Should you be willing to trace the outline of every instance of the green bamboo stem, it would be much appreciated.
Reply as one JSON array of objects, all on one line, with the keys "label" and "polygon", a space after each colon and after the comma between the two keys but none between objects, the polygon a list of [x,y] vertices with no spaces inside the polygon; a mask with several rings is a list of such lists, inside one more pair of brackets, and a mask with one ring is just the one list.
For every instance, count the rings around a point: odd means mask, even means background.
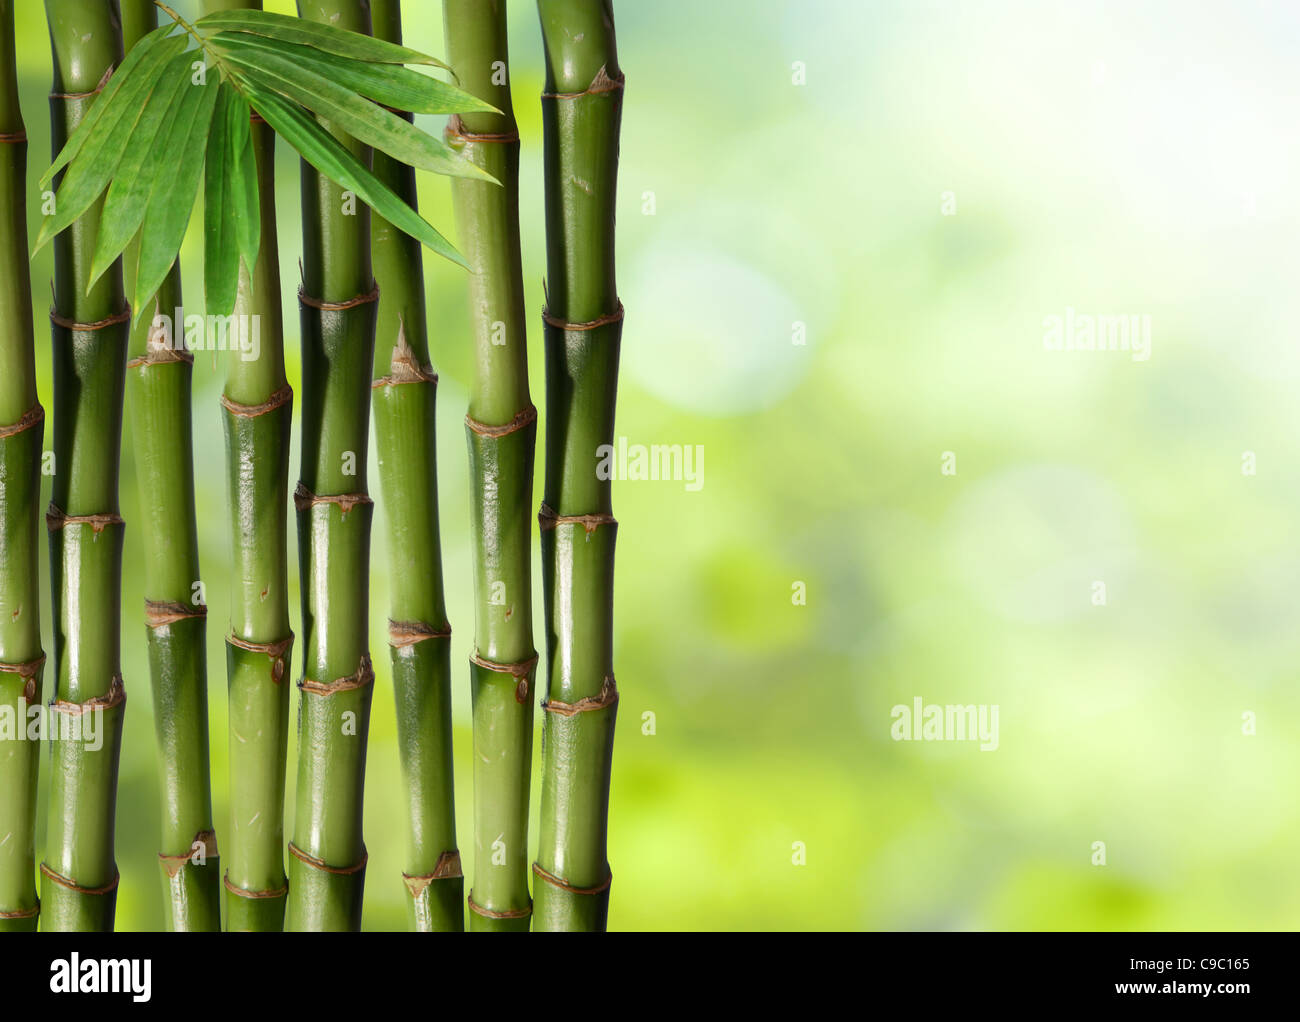
[{"label": "green bamboo stem", "polygon": [[288,600],[287,507],[293,395],[285,374],[274,191],[274,132],[256,120],[251,130],[258,171],[262,227],[257,265],[251,274],[242,266],[234,316],[256,333],[261,351],[256,359],[232,352],[222,401],[231,507],[233,578],[231,628],[227,641],[231,828],[227,843],[226,924],[229,931],[281,931],[288,893],[284,864],[284,815],[292,644]]},{"label": "green bamboo stem", "polygon": [[[294,835],[291,845],[286,930],[359,930],[366,860],[362,824],[366,745],[374,677],[367,643],[369,544],[373,505],[366,489],[371,370],[374,355],[378,291],[371,270],[369,208],[302,162],[303,287],[300,293],[303,367],[302,464],[295,500],[298,516],[304,643],[304,674],[299,712],[299,755]],[[370,34],[369,5],[363,0],[298,0],[299,17]],[[362,160],[369,160],[369,150],[337,131],[336,136]]]},{"label": "green bamboo stem", "polygon": [[[234,585],[227,650],[231,826],[226,842],[226,927],[229,932],[282,930],[288,893],[284,864],[284,811],[289,715],[289,679],[293,639],[289,616],[286,518],[293,395],[285,371],[275,196],[275,135],[256,115],[251,128],[258,175],[261,229],[258,259],[251,273],[242,264],[233,321],[257,340],[247,351],[232,352],[221,404],[226,439]],[[204,13],[236,9],[261,9],[261,0],[204,0]]]},{"label": "green bamboo stem", "polygon": [[0,207],[7,212],[0,224],[0,326],[0,714],[12,715],[13,733],[0,732],[0,832],[8,836],[0,846],[0,932],[36,931],[39,916],[34,846],[40,743],[28,737],[28,707],[40,707],[44,654],[41,649],[37,544],[38,540],[40,466],[45,416],[37,397],[26,210],[27,139],[17,89],[13,0],[0,0]]},{"label": "green bamboo stem", "polygon": [[610,481],[596,477],[597,447],[612,443],[622,314],[614,273],[615,199],[623,77],[617,61],[613,15],[609,0],[538,0],[548,69],[543,104],[548,259],[547,308],[544,317],[548,420],[544,501],[540,514],[549,670],[543,740],[542,817],[536,874],[535,930],[603,930],[606,925],[611,874],[607,859],[607,827],[611,758],[618,696],[613,673],[613,581],[616,522],[612,514]]},{"label": "green bamboo stem", "polygon": [[[206,668],[206,608],[200,588],[195,504],[191,406],[193,356],[185,349],[180,268],[178,261],[131,330],[128,367],[128,390],[144,534],[145,618],[160,769],[163,824],[159,860],[167,930],[213,932],[220,930],[220,866],[212,818]],[[120,0],[125,50],[158,27],[157,8],[150,0]],[[130,245],[125,258],[127,286],[133,290],[137,244]]]},{"label": "green bamboo stem", "polygon": [[532,909],[528,881],[528,820],[537,655],[533,640],[531,606],[531,507],[537,415],[529,394],[518,207],[519,136],[511,105],[505,0],[444,0],[444,20],[449,60],[463,88],[498,108],[501,114],[475,113],[452,118],[446,133],[449,144],[501,185],[454,178],[452,185],[458,228],[471,270],[470,295],[475,345],[475,374],[466,422],[472,492],[471,513],[475,593],[475,651],[471,659],[475,763],[475,872],[470,904],[473,931],[528,931]]},{"label": "green bamboo stem", "polygon": [[[397,710],[399,750],[407,799],[408,843],[404,879],[410,928],[419,931],[463,931],[463,881],[455,828],[451,719],[450,627],[445,610],[439,532],[435,431],[436,376],[429,362],[421,244],[373,213],[371,243],[375,275],[381,294],[372,391],[380,473],[391,562],[390,653]],[[414,209],[417,201],[414,169],[375,151],[373,172]],[[371,0],[374,35],[400,45],[402,36],[399,0]]]},{"label": "green bamboo stem", "polygon": [[[100,212],[98,203],[54,240],[55,276],[52,312],[55,464],[51,506],[48,513],[57,681],[51,716],[51,779],[45,860],[40,869],[43,930],[113,930],[118,876],[114,853],[114,818],[125,692],[120,672],[120,609],[123,526],[118,503],[118,476],[130,311],[123,297],[120,259],[88,291],[87,284]],[[57,154],[96,98],[103,77],[122,59],[122,38],[117,5],[99,0],[46,0],[54,69],[51,109],[52,151]]]}]

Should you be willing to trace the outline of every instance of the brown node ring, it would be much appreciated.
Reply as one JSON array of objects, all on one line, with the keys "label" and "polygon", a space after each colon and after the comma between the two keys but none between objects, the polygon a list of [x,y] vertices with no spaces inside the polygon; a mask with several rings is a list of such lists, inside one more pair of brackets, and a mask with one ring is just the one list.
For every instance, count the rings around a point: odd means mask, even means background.
[{"label": "brown node ring", "polygon": [[63,713],[73,716],[80,716],[98,709],[107,710],[123,705],[127,699],[123,680],[120,674],[113,677],[108,692],[101,696],[97,696],[80,703],[57,699],[51,700],[49,707],[54,712]]},{"label": "brown node ring", "polygon": [[616,79],[609,77],[606,67],[602,65],[592,82],[585,90],[578,92],[544,92],[540,95],[543,100],[550,99],[563,99],[570,100],[589,96],[622,91],[625,84],[625,76],[621,71]]},{"label": "brown node ring", "polygon": [[390,646],[394,648],[406,648],[427,640],[451,637],[452,632],[450,626],[439,629],[421,621],[396,621],[389,619],[388,625]]},{"label": "brown node ring", "polygon": [[24,680],[23,698],[30,704],[35,698],[37,678],[46,662],[46,656],[43,651],[39,657],[26,663],[14,664],[0,662],[0,673],[15,674]]},{"label": "brown node ring", "polygon": [[518,431],[537,421],[538,412],[535,406],[530,403],[528,407],[516,414],[508,423],[501,425],[492,425],[475,420],[467,414],[465,420],[467,427],[476,434],[491,438],[498,438],[506,436]]},{"label": "brown node ring", "polygon": [[89,888],[79,885],[74,881],[50,869],[45,863],[41,863],[40,872],[57,885],[84,895],[105,895],[111,893],[117,888],[120,877],[115,868],[115,875],[110,883],[101,887]]},{"label": "brown node ring", "polygon": [[194,365],[194,355],[183,344],[179,347],[163,344],[151,346],[146,354],[130,359],[127,364],[127,369],[138,369],[158,365],[177,364]]},{"label": "brown node ring", "polygon": [[230,893],[236,896],[252,900],[261,900],[282,898],[287,895],[288,890],[287,885],[278,889],[266,890],[251,890],[238,887],[231,882],[228,871],[223,877],[224,888]]},{"label": "brown node ring", "polygon": [[273,661],[272,668],[272,682],[278,685],[282,679],[286,668],[286,656],[294,641],[294,636],[292,632],[284,639],[269,643],[257,643],[244,640],[232,634],[227,637],[227,643],[236,648],[265,655]]},{"label": "brown node ring", "polygon": [[59,531],[70,525],[90,525],[96,534],[101,533],[104,529],[114,525],[123,525],[124,521],[117,513],[111,513],[88,515],[69,515],[51,501],[46,514],[47,530],[51,532]]},{"label": "brown node ring", "polygon": [[299,482],[293,496],[295,507],[298,512],[307,511],[311,506],[334,504],[340,507],[341,512],[345,515],[359,505],[368,505],[374,503],[369,495],[365,493],[333,495],[316,495],[301,482]]},{"label": "brown node ring", "polygon": [[131,309],[128,303],[122,312],[98,321],[87,323],[79,323],[61,316],[53,306],[49,312],[49,319],[56,325],[74,332],[82,333],[99,331],[115,325],[129,322],[131,318]]},{"label": "brown node ring", "polygon": [[146,625],[151,629],[164,627],[182,620],[207,617],[207,605],[189,605],[181,602],[155,601],[146,599]]},{"label": "brown node ring", "polygon": [[371,385],[373,389],[411,383],[423,383],[437,386],[438,376],[431,364],[419,364],[414,351],[406,339],[404,321],[399,317],[398,338],[391,357],[389,375],[373,380]]},{"label": "brown node ring", "polygon": [[45,416],[43,407],[38,402],[35,406],[24,413],[17,422],[10,425],[0,426],[0,439],[4,439],[24,432],[44,422]]},{"label": "brown node ring", "polygon": [[481,656],[476,649],[471,655],[471,662],[489,671],[511,675],[516,679],[515,698],[520,705],[527,703],[530,691],[529,678],[535,668],[539,658],[537,653],[526,660],[511,664],[500,663],[489,660]]},{"label": "brown node ring", "polygon": [[369,654],[363,654],[356,672],[351,675],[328,682],[320,682],[305,677],[298,682],[299,689],[305,693],[327,696],[340,692],[359,689],[374,683],[374,672]]},{"label": "brown node ring", "polygon": [[412,897],[418,899],[433,882],[446,879],[457,879],[463,876],[460,857],[458,850],[442,852],[432,873],[420,875],[414,875],[403,872],[403,882]]},{"label": "brown node ring", "polygon": [[520,135],[517,129],[511,132],[495,133],[479,133],[470,131],[465,128],[462,120],[458,115],[454,115],[449,119],[446,129],[446,136],[460,138],[468,142],[491,144],[508,144],[520,142]]},{"label": "brown node ring", "polygon": [[257,405],[243,405],[232,400],[223,394],[220,399],[222,406],[233,415],[243,418],[253,418],[266,414],[291,402],[293,395],[292,387],[287,383],[272,394],[268,400]]},{"label": "brown node ring", "polygon": [[544,711],[567,717],[571,717],[584,712],[593,712],[606,709],[618,703],[619,696],[614,677],[610,674],[604,678],[601,690],[596,696],[585,697],[573,703],[568,703],[556,700],[543,700],[541,704]]},{"label": "brown node ring", "polygon": [[298,292],[298,297],[301,304],[323,311],[342,311],[379,301],[380,290],[376,281],[369,292],[341,302],[330,302],[308,296],[301,285]]},{"label": "brown node ring", "polygon": [[482,668],[498,673],[507,673],[519,678],[527,677],[531,673],[538,661],[539,657],[536,653],[526,660],[515,663],[502,663],[488,660],[475,651],[471,656],[471,661]]},{"label": "brown node ring", "polygon": [[[0,144],[10,144],[25,143],[29,140],[24,129],[18,132],[10,133],[0,133]],[[8,918],[2,913],[0,913],[0,918]],[[22,918],[21,915],[15,918]]]},{"label": "brown node ring", "polygon": [[308,854],[297,847],[293,842],[288,842],[288,849],[291,855],[312,868],[335,875],[345,876],[356,874],[364,870],[368,862],[368,852],[363,848],[362,860],[356,865],[341,868],[330,866],[322,860]]},{"label": "brown node ring", "polygon": [[[174,878],[190,861],[194,853],[192,846],[190,851],[179,855],[170,855],[163,853],[159,853],[158,857],[169,877]],[[201,843],[204,848],[205,858],[218,859],[219,854],[215,832],[208,830],[197,832],[192,843]]]},{"label": "brown node ring", "polygon": [[11,911],[0,911],[0,919],[7,920],[19,920],[38,917],[40,910],[39,900],[37,905],[31,909],[27,909]]},{"label": "brown node ring", "polygon": [[532,915],[532,905],[524,909],[520,909],[499,911],[486,908],[476,903],[471,893],[467,898],[469,908],[478,915],[488,918],[497,919],[513,919],[526,918]]},{"label": "brown node ring", "polygon": [[50,92],[49,99],[81,99],[96,95],[102,92],[117,67],[115,64],[110,64],[94,89],[84,92]]},{"label": "brown node ring", "polygon": [[612,525],[617,526],[617,521],[612,515],[603,513],[580,515],[559,515],[547,504],[543,502],[538,512],[539,527],[541,531],[548,531],[556,529],[559,525],[583,525],[589,535],[602,525]]},{"label": "brown node ring", "polygon": [[543,308],[542,314],[544,322],[548,325],[569,332],[587,332],[624,319],[625,312],[623,303],[619,300],[617,309],[613,312],[591,321],[575,323],[560,319],[551,315],[548,308]]},{"label": "brown node ring", "polygon": [[607,876],[605,880],[596,886],[588,888],[578,887],[544,869],[535,861],[531,869],[537,877],[550,885],[576,895],[596,895],[608,890],[612,882],[612,873],[607,865]]}]

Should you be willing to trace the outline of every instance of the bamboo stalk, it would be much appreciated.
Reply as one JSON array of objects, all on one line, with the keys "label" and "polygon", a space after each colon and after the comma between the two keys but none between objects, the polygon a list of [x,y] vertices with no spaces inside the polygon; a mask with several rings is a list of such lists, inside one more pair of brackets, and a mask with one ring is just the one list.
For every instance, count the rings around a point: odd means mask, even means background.
[{"label": "bamboo stalk", "polygon": [[[51,779],[45,860],[40,869],[43,930],[113,930],[118,876],[114,853],[115,806],[125,695],[120,669],[120,609],[123,524],[118,505],[118,476],[130,311],[123,297],[120,259],[87,291],[87,284],[101,206],[99,202],[55,240],[54,306],[52,310],[55,472],[47,525],[50,533],[57,686],[51,708]],[[52,149],[56,155],[95,100],[106,73],[122,59],[122,37],[117,5],[103,0],[46,0],[54,67],[51,113]]]},{"label": "bamboo stalk", "polygon": [[13,3],[0,0],[0,207],[8,213],[0,224],[0,379],[0,713],[13,714],[14,734],[0,735],[0,832],[8,836],[0,846],[0,932],[36,931],[39,916],[34,846],[40,743],[28,737],[28,707],[40,707],[44,658],[40,633],[38,551],[40,465],[45,417],[37,396],[26,211],[27,138],[20,108],[16,71]]},{"label": "bamboo stalk", "polygon": [[[226,928],[230,931],[278,931],[283,928],[288,890],[284,867],[284,810],[289,714],[289,677],[293,640],[289,616],[286,519],[293,396],[285,371],[275,196],[275,135],[267,125],[254,115],[251,130],[257,164],[261,226],[258,259],[252,274],[242,265],[234,318],[257,342],[249,350],[232,353],[221,403],[226,441],[235,587],[232,594],[231,630],[227,640],[231,829],[227,839]],[[204,11],[262,8],[261,0],[204,0]]]},{"label": "bamboo stalk", "polygon": [[498,108],[502,114],[474,113],[452,118],[447,130],[448,143],[502,184],[456,179],[452,184],[458,227],[471,269],[470,298],[474,331],[476,370],[466,422],[472,492],[471,515],[475,593],[475,651],[471,659],[475,762],[475,872],[470,904],[473,931],[528,931],[532,907],[528,883],[528,820],[537,655],[533,642],[531,606],[531,507],[537,414],[529,393],[518,209],[519,136],[511,105],[505,0],[443,0],[448,58],[463,88]]},{"label": "bamboo stalk", "polygon": [[[206,608],[199,586],[198,544],[195,505],[191,405],[193,357],[184,346],[180,266],[178,260],[151,301],[155,317],[141,316],[132,328],[128,356],[128,391],[144,533],[145,616],[153,699],[155,731],[160,760],[163,828],[159,861],[166,928],[172,931],[214,932],[220,929],[220,867],[212,818],[206,668]],[[125,51],[158,26],[157,7],[149,0],[120,0]],[[137,242],[126,249],[127,287],[133,290]]]},{"label": "bamboo stalk", "polygon": [[[421,931],[463,931],[463,880],[456,840],[451,727],[450,627],[445,610],[439,532],[435,431],[436,376],[429,362],[421,243],[372,213],[372,258],[381,297],[378,310],[378,337],[372,389],[380,474],[391,563],[390,653],[397,710],[399,750],[407,799],[408,847],[404,877],[410,928]],[[414,209],[417,201],[414,169],[375,151],[373,172]],[[374,35],[396,44],[403,41],[399,0],[371,0]]]},{"label": "bamboo stalk", "polygon": [[[369,207],[302,162],[303,286],[300,292],[303,367],[302,465],[295,501],[298,514],[304,641],[304,677],[300,684],[297,796],[290,864],[286,930],[359,930],[367,855],[362,830],[366,745],[374,677],[367,644],[369,545],[373,505],[366,488],[371,372],[374,354],[378,291],[371,271]],[[299,17],[370,34],[369,5],[363,0],[298,0]],[[369,149],[336,131],[341,142],[366,161]]]},{"label": "bamboo stalk", "polygon": [[538,0],[548,69],[543,103],[548,257],[547,309],[544,315],[548,421],[544,501],[540,514],[549,668],[543,739],[542,809],[534,922],[536,930],[604,930],[611,877],[606,851],[611,757],[618,696],[613,669],[613,581],[616,522],[612,514],[611,484],[595,474],[597,448],[613,441],[616,386],[623,311],[615,284],[614,235],[618,139],[624,80],[617,61],[613,15],[609,0]]}]

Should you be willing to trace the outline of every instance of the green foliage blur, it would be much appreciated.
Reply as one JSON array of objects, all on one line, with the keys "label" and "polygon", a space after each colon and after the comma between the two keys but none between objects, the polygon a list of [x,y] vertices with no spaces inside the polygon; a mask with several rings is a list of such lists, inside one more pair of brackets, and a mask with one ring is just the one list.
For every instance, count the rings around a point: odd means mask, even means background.
[{"label": "green foliage blur", "polygon": [[[703,488],[671,481],[615,483],[619,529],[616,661],[620,693],[610,833],[611,929],[999,929],[1294,928],[1300,909],[1294,871],[1300,828],[1296,609],[1300,602],[1300,351],[1295,342],[1295,45],[1300,14],[1288,5],[1091,2],[874,0],[616,0],[621,60],[627,75],[619,203],[620,284],[627,313],[617,432],[631,443],[703,445]],[[473,870],[468,672],[472,638],[468,485],[463,425],[472,349],[463,271],[425,255],[439,411],[444,561],[460,676],[455,696],[459,838],[468,878]],[[121,495],[127,527],[123,671],[130,691],[118,811],[119,928],[156,929],[163,918],[156,855],[159,797],[145,646],[137,489],[128,419]],[[209,677],[217,833],[228,831],[223,635],[229,596],[219,356],[200,352],[194,369],[201,558],[209,603]],[[380,655],[366,789],[367,929],[404,927],[400,784],[387,657]],[[540,119],[541,43],[533,5],[513,2],[511,71],[523,143],[521,203],[526,286],[539,325],[545,267]],[[48,150],[48,56],[41,4],[17,11],[34,226]],[[893,741],[891,707],[914,701],[999,706],[999,743]],[[1044,341],[1050,316],[1150,315],[1151,352],[1051,350]],[[297,388],[298,160],[279,146],[279,223],[290,380]],[[442,54],[440,4],[405,3],[407,44]],[[389,557],[376,519],[371,648],[384,650]],[[455,241],[448,182],[422,174],[421,210]],[[183,250],[186,291],[196,312],[201,294],[200,215]],[[48,333],[37,327],[42,402],[51,410]],[[33,291],[43,309],[52,268],[48,248],[34,262]],[[539,328],[530,339],[534,397],[543,406]]]}]

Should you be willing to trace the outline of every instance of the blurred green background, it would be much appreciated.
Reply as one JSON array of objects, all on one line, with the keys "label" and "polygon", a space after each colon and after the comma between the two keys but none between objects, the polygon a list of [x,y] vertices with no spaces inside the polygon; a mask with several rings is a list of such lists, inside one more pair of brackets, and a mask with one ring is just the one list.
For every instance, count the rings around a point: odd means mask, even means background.
[{"label": "blurred green background", "polygon": [[[703,445],[704,488],[636,480],[614,486],[619,521],[616,663],[621,694],[610,831],[611,929],[1294,928],[1300,913],[1294,866],[1300,845],[1297,661],[1300,358],[1295,335],[1300,8],[1281,3],[850,0],[615,0],[621,60],[627,75],[619,204],[620,283],[627,314],[617,433],[633,442]],[[437,370],[445,572],[460,675],[455,695],[459,842],[472,877],[468,660],[472,634],[467,468],[462,425],[471,352],[464,274],[429,256],[425,262]],[[127,533],[124,673],[130,693],[118,815],[119,928],[154,929],[163,919],[156,858],[159,800],[143,625],[138,500],[128,424],[121,490]],[[209,661],[217,833],[228,821],[223,636],[229,597],[219,355],[200,353],[194,378],[201,551],[210,608]],[[388,658],[379,656],[366,800],[367,928],[403,928],[401,805]],[[523,138],[521,204],[528,303],[540,314],[544,268],[540,33],[532,4],[512,3],[512,85]],[[890,740],[891,708],[925,702],[999,705],[999,747]],[[1152,355],[1047,350],[1043,320],[1067,311],[1151,316]],[[49,58],[41,3],[17,11],[33,190],[48,157]],[[298,160],[281,145],[278,198],[291,383],[297,388]],[[408,44],[442,54],[440,4],[405,3]],[[375,526],[371,647],[384,649],[388,555]],[[424,215],[455,238],[447,181],[421,177]],[[201,300],[199,216],[183,251],[190,307]],[[33,264],[37,309],[48,306],[50,249]],[[48,332],[37,324],[42,402],[50,409]],[[540,330],[529,350],[540,404]]]}]

